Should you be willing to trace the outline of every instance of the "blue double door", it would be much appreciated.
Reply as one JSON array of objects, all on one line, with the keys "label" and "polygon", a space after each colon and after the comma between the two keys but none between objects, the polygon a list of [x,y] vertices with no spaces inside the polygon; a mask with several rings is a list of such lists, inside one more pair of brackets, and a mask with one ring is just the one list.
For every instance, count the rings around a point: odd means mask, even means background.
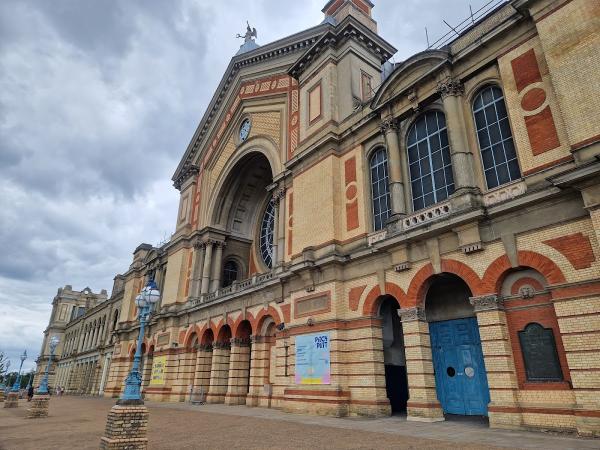
[{"label": "blue double door", "polygon": [[482,352],[478,326],[475,318],[466,318],[429,323],[437,396],[445,413],[461,415],[487,415],[487,406],[490,400],[486,372]]}]

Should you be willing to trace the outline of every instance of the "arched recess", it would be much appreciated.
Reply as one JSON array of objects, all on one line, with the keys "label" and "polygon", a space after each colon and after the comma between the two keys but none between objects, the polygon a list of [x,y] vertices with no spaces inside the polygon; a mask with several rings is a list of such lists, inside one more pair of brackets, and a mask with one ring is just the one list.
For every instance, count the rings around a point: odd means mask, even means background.
[{"label": "arched recess", "polygon": [[429,328],[437,397],[441,404],[444,413],[460,415],[486,415],[490,396],[478,325],[474,309],[470,302],[470,298],[473,294],[472,290],[465,280],[452,273],[440,273],[427,278],[423,284],[427,289],[424,298],[425,315],[429,324]]},{"label": "arched recess", "polygon": [[384,295],[378,298],[379,309],[378,314],[382,322],[382,344],[386,392],[390,405],[392,413],[401,413],[406,412],[409,395],[403,330],[398,311],[400,307],[399,301],[394,297],[390,295]]},{"label": "arched recess", "polygon": [[213,344],[213,351],[211,369],[210,382],[207,399],[207,403],[224,403],[225,397],[227,390],[229,378],[229,366],[231,350],[231,340],[232,334],[231,327],[227,324],[223,324],[219,329],[216,340]]},{"label": "arched recess", "polygon": [[229,378],[227,392],[225,399],[225,404],[245,404],[247,395],[249,390],[250,380],[251,346],[252,327],[249,320],[241,320],[239,324],[235,327],[235,335],[232,341],[229,365]]},{"label": "arched recess", "polygon": [[503,299],[507,323],[519,388],[527,390],[571,389],[571,380],[569,367],[552,297],[552,292],[548,288],[548,282],[543,274],[531,267],[522,266],[504,271],[499,280],[499,293]]},{"label": "arched recess", "polygon": [[[224,232],[227,245],[217,263],[221,266],[212,270],[222,275],[224,261],[238,261],[237,266],[243,272],[238,275],[238,279],[244,279],[256,271],[265,272],[271,267],[270,261],[264,262],[258,251],[260,238],[260,228],[263,217],[270,204],[271,194],[267,188],[272,184],[275,171],[272,151],[267,151],[264,147],[256,146],[259,142],[255,140],[251,146],[237,152],[222,171],[209,202],[208,209],[208,221],[211,226]],[[267,243],[268,250],[272,253],[274,246],[272,238]],[[274,224],[269,224],[270,236],[273,235]]]}]

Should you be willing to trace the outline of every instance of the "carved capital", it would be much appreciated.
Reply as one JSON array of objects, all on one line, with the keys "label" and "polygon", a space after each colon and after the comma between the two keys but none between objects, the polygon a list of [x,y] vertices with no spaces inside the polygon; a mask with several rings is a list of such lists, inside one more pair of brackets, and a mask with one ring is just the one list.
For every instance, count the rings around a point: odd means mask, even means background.
[{"label": "carved capital", "polygon": [[436,90],[437,92],[443,99],[449,96],[460,96],[464,94],[464,86],[460,80],[453,78],[448,77],[445,80],[438,82]]},{"label": "carved capital", "polygon": [[398,314],[402,322],[419,321],[426,321],[425,312],[422,308],[418,307],[414,307],[412,308],[407,308],[399,309]]},{"label": "carved capital", "polygon": [[206,242],[205,242],[200,239],[196,239],[193,244],[194,248],[198,250],[204,249],[206,246]]},{"label": "carved capital", "polygon": [[419,103],[418,95],[417,94],[416,89],[413,88],[408,92],[407,97],[408,100],[411,104],[411,106],[414,112],[418,112],[420,108]]},{"label": "carved capital", "polygon": [[200,344],[197,346],[197,350],[203,352],[212,352],[213,350],[213,344]]},{"label": "carved capital", "polygon": [[387,134],[389,132],[397,132],[399,127],[398,126],[397,121],[393,118],[390,117],[385,119],[381,121],[381,123],[380,127],[383,134]]},{"label": "carved capital", "polygon": [[284,198],[285,198],[286,192],[285,188],[277,188],[279,189],[275,189],[272,193],[272,198],[275,203],[275,204],[279,204],[280,201]]},{"label": "carved capital", "polygon": [[470,302],[473,306],[476,313],[478,312],[496,310],[504,310],[504,305],[503,298],[496,294],[487,295],[476,297],[470,297]]},{"label": "carved capital", "polygon": [[226,349],[226,350],[230,349],[231,345],[231,343],[229,342],[214,342],[212,347],[216,350],[221,350]]},{"label": "carved capital", "polygon": [[240,347],[246,347],[250,346],[251,342],[251,338],[231,338],[230,341],[231,346]]}]

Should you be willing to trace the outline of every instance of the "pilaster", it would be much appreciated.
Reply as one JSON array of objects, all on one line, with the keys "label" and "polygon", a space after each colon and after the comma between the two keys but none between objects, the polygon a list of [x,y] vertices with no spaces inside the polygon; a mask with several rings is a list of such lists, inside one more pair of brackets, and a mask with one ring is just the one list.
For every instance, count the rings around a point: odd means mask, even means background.
[{"label": "pilaster", "polygon": [[445,420],[441,406],[437,397],[429,330],[428,324],[425,319],[425,311],[419,307],[399,309],[398,313],[401,319],[405,346],[406,363],[409,391],[409,400],[407,404],[407,420],[412,421],[433,422]]},{"label": "pilaster", "polygon": [[397,124],[393,118],[387,118],[382,120],[381,127],[382,133],[384,134],[387,148],[389,173],[389,183],[392,207],[392,215],[402,215],[406,214],[405,193],[404,183],[402,177],[402,159],[400,155],[400,146],[398,136],[398,128]]},{"label": "pilaster", "polygon": [[225,404],[233,405],[246,404],[246,398],[249,391],[250,360],[251,352],[251,343],[250,339],[232,338],[229,364],[227,391],[225,398]]},{"label": "pilaster", "polygon": [[213,345],[213,352],[211,366],[210,383],[207,398],[207,403],[224,403],[228,385],[229,373],[229,363],[231,350],[230,346],[231,346],[230,342],[215,342]]}]

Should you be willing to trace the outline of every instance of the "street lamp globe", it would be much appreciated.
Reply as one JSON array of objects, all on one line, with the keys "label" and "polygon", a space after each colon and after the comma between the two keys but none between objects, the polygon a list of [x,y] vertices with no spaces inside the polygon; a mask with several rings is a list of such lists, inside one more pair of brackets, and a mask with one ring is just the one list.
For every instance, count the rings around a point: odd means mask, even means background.
[{"label": "street lamp globe", "polygon": [[144,308],[145,308],[147,303],[142,293],[139,293],[135,299],[135,303],[138,308],[140,311]]},{"label": "street lamp globe", "polygon": [[144,298],[148,304],[152,305],[159,301],[160,293],[154,281],[155,280],[150,279],[142,291],[141,294]]}]

